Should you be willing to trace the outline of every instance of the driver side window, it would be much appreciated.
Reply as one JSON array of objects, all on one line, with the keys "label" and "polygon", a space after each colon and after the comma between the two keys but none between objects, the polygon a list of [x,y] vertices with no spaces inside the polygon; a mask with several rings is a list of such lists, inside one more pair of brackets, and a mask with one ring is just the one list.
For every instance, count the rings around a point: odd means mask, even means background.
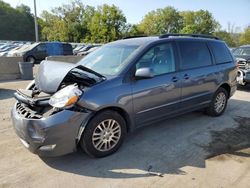
[{"label": "driver side window", "polygon": [[146,52],[138,62],[136,65],[136,70],[138,70],[140,68],[148,67],[152,69],[153,71],[154,76],[160,75],[168,73],[175,72],[175,66],[174,53],[172,44],[168,43],[166,44],[161,44],[153,47],[147,52]]},{"label": "driver side window", "polygon": [[36,49],[36,50],[40,52],[45,51],[46,51],[46,48],[44,44],[41,44],[37,46]]}]

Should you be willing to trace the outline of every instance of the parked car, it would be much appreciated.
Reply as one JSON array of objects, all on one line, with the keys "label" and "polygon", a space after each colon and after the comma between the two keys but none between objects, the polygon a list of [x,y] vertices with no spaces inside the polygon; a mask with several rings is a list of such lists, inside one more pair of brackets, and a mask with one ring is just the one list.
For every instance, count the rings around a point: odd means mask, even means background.
[{"label": "parked car", "polygon": [[15,95],[17,101],[12,110],[11,115],[15,131],[20,138],[22,143],[32,152],[42,156],[56,156],[66,154],[74,151],[80,146],[88,155],[96,157],[103,157],[114,153],[121,145],[127,132],[131,132],[138,128],[163,119],[200,109],[204,109],[211,116],[221,116],[226,108],[228,99],[236,92],[236,83],[237,70],[236,63],[226,44],[222,41],[215,37],[200,35],[165,34],[159,37],[146,37],[125,39],[109,43],[103,46],[98,50],[88,55],[76,64],[48,61],[42,62],[35,80],[30,83],[25,90],[18,89]]},{"label": "parked car", "polygon": [[58,55],[73,55],[72,47],[71,45],[67,43],[53,42],[38,42],[40,43],[35,43],[30,45],[28,48],[22,49],[23,50],[18,52],[17,51],[16,56],[22,56],[24,60],[25,61],[35,63],[36,61],[40,61],[44,60],[47,56]]},{"label": "parked car", "polygon": [[17,47],[18,46],[12,45],[8,45],[4,46],[1,50],[0,48],[0,56],[5,56],[9,53],[8,52]]},{"label": "parked car", "polygon": [[88,54],[93,52],[99,48],[101,47],[99,46],[95,46],[97,47],[90,48],[89,50],[77,53],[78,56],[84,56],[88,55]]},{"label": "parked car", "polygon": [[29,44],[25,44],[21,46],[19,46],[9,51],[7,55],[9,57],[17,56],[18,53],[21,53],[27,49],[25,48],[29,48],[30,45]]},{"label": "parked car", "polygon": [[6,45],[2,45],[0,48],[0,52],[4,52],[12,49],[16,47],[16,45],[10,44],[4,44]]},{"label": "parked car", "polygon": [[237,48],[233,51],[233,55],[234,55],[237,61],[239,69],[238,74],[237,80],[239,84],[244,86],[250,83],[250,45],[245,45],[238,48]]},{"label": "parked car", "polygon": [[81,49],[85,47],[85,45],[81,44],[83,45],[80,45],[73,49],[73,54],[77,54],[79,51]]},{"label": "parked car", "polygon": [[86,45],[74,52],[74,55],[77,55],[79,53],[85,52],[89,50],[94,47],[96,46],[92,44],[87,44],[89,45]]}]

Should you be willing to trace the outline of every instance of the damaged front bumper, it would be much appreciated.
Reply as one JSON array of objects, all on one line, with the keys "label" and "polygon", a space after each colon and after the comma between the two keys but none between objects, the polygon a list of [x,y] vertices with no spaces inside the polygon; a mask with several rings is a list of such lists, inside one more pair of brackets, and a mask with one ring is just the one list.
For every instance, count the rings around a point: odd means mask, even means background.
[{"label": "damaged front bumper", "polygon": [[238,84],[242,85],[246,85],[246,83],[250,83],[250,70],[239,69],[238,71],[237,80]]},{"label": "damaged front bumper", "polygon": [[58,156],[70,153],[76,150],[77,142],[79,139],[79,134],[81,127],[85,125],[91,115],[91,112],[80,112],[68,110],[63,110],[47,117],[43,117],[39,119],[27,118],[22,115],[17,109],[17,102],[11,111],[11,115],[14,128],[16,133],[20,138],[25,147],[33,153],[37,154],[40,156]]}]

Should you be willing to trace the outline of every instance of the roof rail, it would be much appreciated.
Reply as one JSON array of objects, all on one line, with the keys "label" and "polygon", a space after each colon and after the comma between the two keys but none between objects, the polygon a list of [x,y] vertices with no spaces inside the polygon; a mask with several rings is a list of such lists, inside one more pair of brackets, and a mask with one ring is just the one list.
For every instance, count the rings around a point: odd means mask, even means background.
[{"label": "roof rail", "polygon": [[123,39],[137,38],[144,37],[148,37],[144,35],[138,35],[136,36],[132,36],[124,37]]},{"label": "roof rail", "polygon": [[190,37],[205,38],[209,38],[211,39],[220,40],[219,38],[211,35],[197,34],[174,34],[176,33],[172,34],[171,33],[167,34],[164,34],[159,36],[159,38],[163,38],[176,37],[174,36],[179,37],[183,37],[181,36],[186,37]]}]

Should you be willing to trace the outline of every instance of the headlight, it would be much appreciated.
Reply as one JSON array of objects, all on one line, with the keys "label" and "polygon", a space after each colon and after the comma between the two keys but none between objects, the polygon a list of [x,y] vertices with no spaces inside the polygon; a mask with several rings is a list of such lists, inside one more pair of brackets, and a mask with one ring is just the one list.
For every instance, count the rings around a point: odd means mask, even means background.
[{"label": "headlight", "polygon": [[51,106],[59,108],[68,107],[74,104],[82,94],[82,92],[78,87],[77,85],[69,85],[62,89],[57,92],[50,98],[49,103]]}]

